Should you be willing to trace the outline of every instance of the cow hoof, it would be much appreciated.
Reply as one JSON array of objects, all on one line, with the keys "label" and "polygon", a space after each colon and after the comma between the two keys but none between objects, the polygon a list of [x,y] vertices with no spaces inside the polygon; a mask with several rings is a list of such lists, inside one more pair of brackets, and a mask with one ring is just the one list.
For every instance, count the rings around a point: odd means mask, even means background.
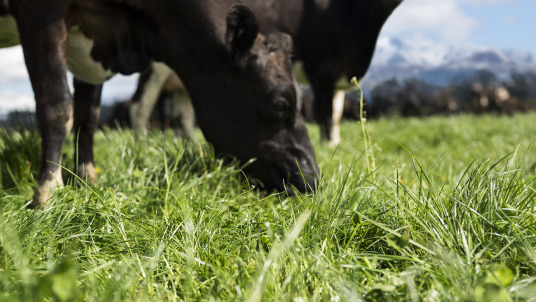
[{"label": "cow hoof", "polygon": [[78,167],[78,177],[84,182],[88,184],[98,185],[97,176],[97,170],[94,166],[92,162],[87,164],[80,164]]},{"label": "cow hoof", "polygon": [[63,182],[61,174],[61,169],[57,168],[56,171],[46,175],[47,179],[44,180],[41,178],[38,184],[38,186],[34,195],[32,203],[28,205],[28,208],[33,209],[45,209],[45,203],[49,200],[52,195],[53,190],[59,187],[63,187]]},{"label": "cow hoof", "polygon": [[51,196],[52,195],[50,191],[48,193],[40,192],[39,189],[35,192],[32,203],[31,203],[26,207],[29,209],[38,209],[42,210],[46,209],[45,203],[46,203]]},{"label": "cow hoof", "polygon": [[52,195],[52,190],[51,186],[46,188],[38,188],[35,193],[33,199],[32,203],[28,205],[28,209],[38,209],[42,210],[47,209],[45,205]]},{"label": "cow hoof", "polygon": [[340,143],[340,139],[331,139],[329,142],[329,146],[330,148],[334,148],[338,147],[338,146]]}]

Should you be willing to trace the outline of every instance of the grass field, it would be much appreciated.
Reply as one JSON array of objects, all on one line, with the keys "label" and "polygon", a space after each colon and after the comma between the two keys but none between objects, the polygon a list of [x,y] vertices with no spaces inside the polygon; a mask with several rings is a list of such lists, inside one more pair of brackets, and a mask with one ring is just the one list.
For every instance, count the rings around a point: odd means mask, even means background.
[{"label": "grass field", "polygon": [[[484,116],[441,117],[425,119],[385,119],[368,123],[375,162],[367,159],[360,124],[347,122],[342,127],[343,143],[335,151],[319,140],[317,126],[310,126],[310,132],[323,176],[323,188],[313,195],[289,198],[275,193],[256,191],[241,174],[239,166],[226,165],[214,158],[208,145],[196,146],[157,132],[137,140],[130,131],[105,131],[96,134],[96,159],[99,170],[99,186],[87,186],[76,181],[65,171],[66,187],[57,190],[45,211],[26,210],[25,205],[32,197],[39,156],[39,139],[36,133],[8,133],[0,131],[0,301],[135,301],[210,300],[289,301],[536,301],[536,186],[534,180],[536,161],[536,113],[512,117]],[[68,170],[74,166],[71,141],[65,148],[64,165]]]}]

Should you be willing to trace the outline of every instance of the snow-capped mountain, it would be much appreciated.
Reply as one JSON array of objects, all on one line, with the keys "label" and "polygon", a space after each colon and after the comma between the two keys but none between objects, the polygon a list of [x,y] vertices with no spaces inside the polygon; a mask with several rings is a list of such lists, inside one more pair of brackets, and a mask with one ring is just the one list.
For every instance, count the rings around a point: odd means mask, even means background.
[{"label": "snow-capped mountain", "polygon": [[508,79],[510,72],[514,69],[518,71],[536,70],[536,54],[519,50],[500,50],[485,48],[471,47],[459,48],[440,44],[429,41],[409,42],[391,38],[380,38],[377,44],[376,51],[371,65],[367,74],[363,80],[363,86],[369,89],[378,83],[394,77],[398,79],[415,78],[420,79],[430,84],[445,86],[457,80],[462,80],[473,75],[478,70],[487,69],[493,72],[500,79]]}]

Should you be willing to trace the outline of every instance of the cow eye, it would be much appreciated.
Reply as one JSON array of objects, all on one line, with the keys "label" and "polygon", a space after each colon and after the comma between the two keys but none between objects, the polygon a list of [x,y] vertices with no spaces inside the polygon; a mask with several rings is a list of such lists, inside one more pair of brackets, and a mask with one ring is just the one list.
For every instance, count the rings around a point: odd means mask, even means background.
[{"label": "cow eye", "polygon": [[289,103],[285,100],[280,98],[280,99],[275,100],[273,103],[273,107],[276,111],[280,112],[284,112],[288,109],[289,105]]}]

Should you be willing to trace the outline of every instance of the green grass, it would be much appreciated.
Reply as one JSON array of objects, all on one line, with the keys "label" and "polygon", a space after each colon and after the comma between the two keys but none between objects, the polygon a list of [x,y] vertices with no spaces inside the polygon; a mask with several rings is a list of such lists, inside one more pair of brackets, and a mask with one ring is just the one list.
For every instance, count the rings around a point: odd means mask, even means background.
[{"label": "green grass", "polygon": [[[137,140],[129,130],[96,133],[96,159],[99,170],[99,186],[80,185],[65,171],[66,187],[56,190],[45,211],[26,210],[24,206],[32,197],[39,156],[39,144],[35,133],[0,134],[0,301],[131,301],[168,300],[333,301],[536,301],[535,147],[536,113],[507,117],[495,116],[381,120],[368,122],[376,164],[376,171],[368,172],[361,127],[358,123],[345,123],[342,127],[343,142],[335,151],[319,141],[317,126],[311,126],[310,131],[323,177],[323,188],[313,195],[290,198],[270,192],[259,192],[244,179],[238,165],[226,165],[214,157],[208,145],[197,146],[158,132]],[[67,169],[74,167],[70,140],[65,149],[64,163]]]}]

